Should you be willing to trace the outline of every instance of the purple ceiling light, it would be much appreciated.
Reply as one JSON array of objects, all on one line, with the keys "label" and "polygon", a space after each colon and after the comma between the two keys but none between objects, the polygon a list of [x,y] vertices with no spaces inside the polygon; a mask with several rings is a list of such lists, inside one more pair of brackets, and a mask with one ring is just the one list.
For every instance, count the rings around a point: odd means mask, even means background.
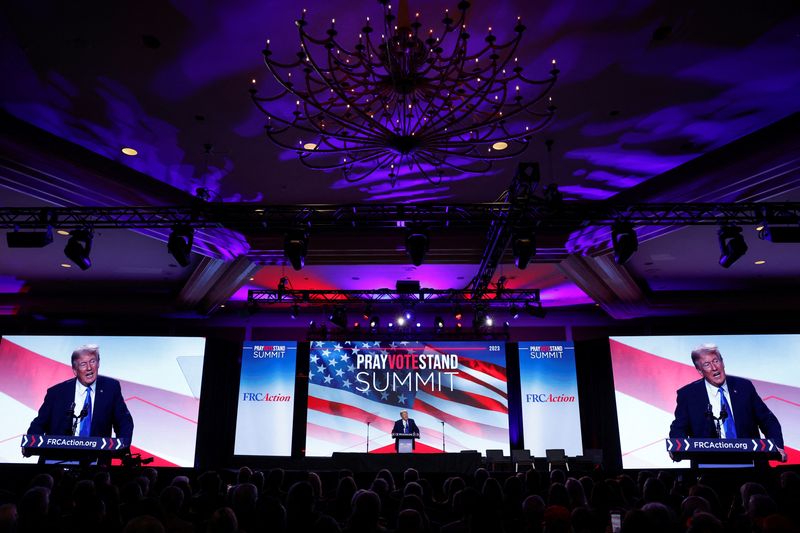
[{"label": "purple ceiling light", "polygon": [[[541,80],[526,79],[516,54],[525,26],[517,19],[512,40],[498,45],[491,28],[477,52],[469,54],[466,14],[470,4],[466,1],[459,2],[457,21],[445,11],[440,32],[422,29],[419,14],[411,21],[406,0],[401,0],[396,17],[388,0],[379,0],[384,9],[384,28],[379,40],[374,39],[369,17],[351,49],[339,42],[333,19],[326,38],[317,39],[306,33],[305,9],[297,24],[301,44],[295,60],[284,64],[273,59],[269,40],[263,53],[267,67],[283,89],[276,95],[261,98],[254,88],[250,89],[254,102],[267,117],[266,133],[273,143],[285,149],[297,152],[303,165],[317,170],[341,170],[348,181],[359,181],[371,175],[385,176],[393,186],[402,173],[419,174],[437,184],[445,173],[461,172],[486,173],[494,160],[514,158],[527,148],[531,135],[547,126],[556,111],[547,95],[555,83],[559,72],[554,59],[549,78]],[[535,89],[535,94],[523,96],[523,89]]]}]

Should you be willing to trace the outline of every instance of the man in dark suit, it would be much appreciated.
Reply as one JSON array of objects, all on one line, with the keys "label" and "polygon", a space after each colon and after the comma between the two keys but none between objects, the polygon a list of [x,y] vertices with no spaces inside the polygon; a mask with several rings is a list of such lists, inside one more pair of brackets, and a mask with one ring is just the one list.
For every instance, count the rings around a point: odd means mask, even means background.
[{"label": "man in dark suit", "polygon": [[[415,449],[415,442],[416,438],[419,438],[419,430],[413,419],[410,419],[406,410],[400,411],[401,418],[395,422],[392,432],[392,434],[407,434],[416,435],[416,437],[412,439],[412,449]],[[399,449],[399,438],[395,438],[395,448],[397,452]]]},{"label": "man in dark suit", "polygon": [[759,430],[768,438],[773,439],[778,447],[782,461],[786,461],[781,427],[779,422],[757,393],[752,383],[746,379],[726,375],[723,358],[716,345],[704,344],[692,351],[692,362],[702,378],[683,387],[677,391],[677,403],[675,411],[675,418],[670,427],[670,438],[686,437],[707,438],[760,438]]},{"label": "man in dark suit", "polygon": [[[122,396],[120,384],[116,379],[98,375],[100,358],[99,347],[95,345],[83,345],[74,351],[71,358],[72,368],[75,377],[49,388],[37,415],[28,428],[28,434],[73,435],[103,437],[111,437],[112,427],[116,436],[123,439],[126,445],[130,445],[134,426],[133,420]],[[73,434],[73,420],[79,418]]]}]

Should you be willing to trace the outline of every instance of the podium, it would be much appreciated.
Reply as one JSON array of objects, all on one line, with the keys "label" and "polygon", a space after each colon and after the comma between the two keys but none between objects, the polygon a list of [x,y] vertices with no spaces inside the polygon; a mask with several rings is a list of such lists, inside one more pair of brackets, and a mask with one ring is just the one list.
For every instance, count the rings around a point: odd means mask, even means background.
[{"label": "podium", "polygon": [[726,465],[741,464],[745,461],[765,460],[775,460],[781,458],[778,448],[772,439],[730,439],[708,438],[667,438],[665,442],[667,452],[671,452],[675,460],[681,460],[688,459],[695,463]]},{"label": "podium", "polygon": [[105,459],[109,462],[111,458],[123,456],[128,450],[129,444],[119,438],[49,435],[30,434],[22,436],[20,446],[27,455],[38,455],[47,460],[64,461],[79,461],[83,464]]},{"label": "podium", "polygon": [[407,433],[392,433],[392,437],[396,439],[397,445],[397,453],[413,453],[413,445],[414,439],[419,438],[419,433],[405,434]]}]

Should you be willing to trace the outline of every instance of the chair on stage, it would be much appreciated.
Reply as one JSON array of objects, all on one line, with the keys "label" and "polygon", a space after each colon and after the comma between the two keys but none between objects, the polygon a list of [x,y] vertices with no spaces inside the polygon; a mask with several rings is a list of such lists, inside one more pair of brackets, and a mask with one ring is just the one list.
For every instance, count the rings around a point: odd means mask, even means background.
[{"label": "chair on stage", "polygon": [[554,467],[559,468],[563,467],[569,472],[569,466],[567,458],[564,449],[546,449],[545,454],[548,464],[548,470],[551,471]]},{"label": "chair on stage", "polygon": [[533,457],[531,455],[530,450],[524,449],[520,450],[511,450],[511,460],[515,467],[515,471],[519,473],[520,466],[527,466],[531,468],[529,469],[534,469]]},{"label": "chair on stage", "polygon": [[510,457],[503,455],[503,450],[499,449],[486,449],[486,460],[487,466],[489,470],[496,470],[497,465],[504,465],[510,463]]}]

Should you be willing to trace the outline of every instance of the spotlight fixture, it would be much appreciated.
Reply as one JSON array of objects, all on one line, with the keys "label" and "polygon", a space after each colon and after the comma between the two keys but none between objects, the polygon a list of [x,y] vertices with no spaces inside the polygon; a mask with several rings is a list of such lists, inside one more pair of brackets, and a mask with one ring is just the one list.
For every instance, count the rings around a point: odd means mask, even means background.
[{"label": "spotlight fixture", "polygon": [[525,312],[531,316],[538,318],[544,318],[546,315],[546,311],[540,302],[536,304],[532,304],[531,302],[526,302],[525,307]]},{"label": "spotlight fixture", "polygon": [[399,316],[396,321],[397,325],[401,327],[405,325],[406,321],[405,317],[403,316]]},{"label": "spotlight fixture", "polygon": [[364,312],[363,310],[362,316],[364,320],[368,320],[372,315],[372,306],[369,302],[365,307]]},{"label": "spotlight fixture", "polygon": [[444,329],[445,324],[441,316],[436,316],[434,319],[434,329],[436,333],[441,333]]},{"label": "spotlight fixture", "polygon": [[388,326],[389,329],[393,329],[394,328],[394,324],[393,322],[389,322],[387,326]]},{"label": "spotlight fixture", "polygon": [[421,328],[422,325],[421,322],[416,322],[416,326],[417,328]]},{"label": "spotlight fixture", "polygon": [[277,286],[277,298],[280,302],[289,287],[289,281],[288,277],[281,277]]},{"label": "spotlight fixture", "polygon": [[773,243],[800,243],[800,226],[771,226],[765,223],[758,227],[758,237],[763,240],[767,240]]},{"label": "spotlight fixture", "polygon": [[514,304],[510,305],[509,313],[512,319],[518,319],[520,315],[520,311],[519,307]]},{"label": "spotlight fixture", "polygon": [[456,304],[454,307],[453,311],[453,315],[456,320],[459,321],[461,320],[463,316],[463,312],[461,307],[460,304]]},{"label": "spotlight fixture", "polygon": [[9,248],[41,248],[53,242],[52,226],[48,226],[44,231],[31,231],[21,232],[16,229],[7,233],[7,243]]},{"label": "spotlight fixture", "polygon": [[520,270],[524,270],[536,252],[535,236],[533,232],[527,231],[522,231],[512,235],[512,251],[514,256],[515,264]]},{"label": "spotlight fixture", "polygon": [[745,254],[748,248],[743,236],[741,227],[736,226],[723,226],[718,231],[718,238],[721,254],[719,259],[719,263],[723,268],[728,268]]},{"label": "spotlight fixture", "polygon": [[180,266],[185,267],[189,265],[191,261],[191,251],[193,243],[193,237],[194,231],[192,227],[181,225],[177,225],[173,227],[168,240],[167,247],[168,252],[172,255]]},{"label": "spotlight fixture", "polygon": [[299,305],[297,304],[292,304],[291,308],[290,309],[290,315],[292,319],[296,319],[299,315],[300,311]]},{"label": "spotlight fixture", "polygon": [[88,270],[91,266],[90,254],[92,246],[93,232],[89,229],[80,229],[71,232],[70,237],[64,249],[65,256],[78,266],[82,270]]},{"label": "spotlight fixture", "polygon": [[375,332],[378,330],[380,322],[380,318],[377,316],[372,316],[369,322],[370,331]]},{"label": "spotlight fixture", "polygon": [[626,263],[630,258],[638,249],[638,238],[632,224],[622,221],[616,221],[612,226],[612,244],[614,252],[614,259],[616,264],[620,265]]},{"label": "spotlight fixture", "polygon": [[493,319],[488,313],[486,308],[482,306],[479,306],[475,308],[473,320],[473,329],[477,331],[482,328],[488,328],[492,327],[493,323]]},{"label": "spotlight fixture", "polygon": [[405,241],[406,251],[410,258],[413,265],[417,267],[421,265],[429,248],[429,238],[427,229],[420,227],[409,227],[407,232]]},{"label": "spotlight fixture", "polygon": [[342,328],[346,328],[347,324],[347,319],[346,312],[345,308],[341,306],[336,306],[328,316],[330,322]]},{"label": "spotlight fixture", "polygon": [[286,257],[289,261],[294,269],[299,271],[303,268],[307,251],[309,235],[305,229],[295,229],[288,232],[285,237],[284,244],[284,252]]}]

